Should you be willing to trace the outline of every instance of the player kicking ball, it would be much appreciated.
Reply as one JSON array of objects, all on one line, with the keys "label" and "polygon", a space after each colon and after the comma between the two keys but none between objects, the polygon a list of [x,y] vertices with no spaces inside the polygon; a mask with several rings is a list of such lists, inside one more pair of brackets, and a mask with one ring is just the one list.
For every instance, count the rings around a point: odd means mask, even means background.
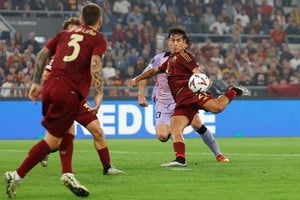
[{"label": "player kicking ball", "polygon": [[166,61],[158,67],[145,71],[131,80],[131,86],[136,87],[141,80],[150,78],[161,73],[166,73],[169,87],[172,95],[176,103],[174,111],[171,120],[171,131],[173,142],[173,149],[175,154],[175,158],[173,161],[160,165],[166,167],[172,167],[176,166],[181,167],[187,166],[185,150],[185,142],[183,136],[183,131],[188,125],[192,124],[194,119],[200,109],[216,114],[222,112],[231,101],[237,96],[245,96],[249,95],[248,89],[240,86],[235,86],[229,87],[225,93],[216,98],[211,93],[196,93],[192,92],[188,85],[189,79],[193,74],[202,72],[202,71],[195,58],[186,48],[186,44],[189,44],[187,35],[185,30],[176,27],[169,30],[168,39],[168,43],[171,54]]}]

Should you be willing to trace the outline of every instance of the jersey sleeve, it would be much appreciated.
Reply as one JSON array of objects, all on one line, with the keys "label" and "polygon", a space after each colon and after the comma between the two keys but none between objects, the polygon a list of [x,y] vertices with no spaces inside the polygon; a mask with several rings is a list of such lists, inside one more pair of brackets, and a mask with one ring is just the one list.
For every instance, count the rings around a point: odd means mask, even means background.
[{"label": "jersey sleeve", "polygon": [[56,49],[58,42],[58,41],[61,36],[61,32],[60,32],[58,33],[54,36],[54,37],[49,40],[45,46],[45,47],[49,49],[53,56],[55,53]]},{"label": "jersey sleeve", "polygon": [[150,62],[146,67],[144,71],[146,71],[153,68],[153,67],[157,67],[161,65],[161,59],[163,58],[161,58],[163,54],[161,53],[162,54],[158,54],[152,58]]},{"label": "jersey sleeve", "polygon": [[99,40],[93,51],[93,55],[98,55],[102,57],[104,55],[107,48],[107,42],[103,36],[102,35],[99,39]]},{"label": "jersey sleeve", "polygon": [[168,62],[165,62],[161,64],[158,68],[159,71],[163,73],[164,72],[166,72],[168,64]]}]

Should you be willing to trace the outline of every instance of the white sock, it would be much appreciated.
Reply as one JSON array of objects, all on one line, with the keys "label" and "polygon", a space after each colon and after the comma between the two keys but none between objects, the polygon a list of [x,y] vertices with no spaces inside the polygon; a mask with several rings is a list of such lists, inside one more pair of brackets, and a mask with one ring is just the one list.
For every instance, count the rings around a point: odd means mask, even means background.
[{"label": "white sock", "polygon": [[19,181],[23,180],[22,179],[17,172],[18,171],[14,171],[14,177],[13,177],[15,181],[19,182]]},{"label": "white sock", "polygon": [[72,173],[64,173],[61,175],[65,175],[73,177],[75,175]]}]

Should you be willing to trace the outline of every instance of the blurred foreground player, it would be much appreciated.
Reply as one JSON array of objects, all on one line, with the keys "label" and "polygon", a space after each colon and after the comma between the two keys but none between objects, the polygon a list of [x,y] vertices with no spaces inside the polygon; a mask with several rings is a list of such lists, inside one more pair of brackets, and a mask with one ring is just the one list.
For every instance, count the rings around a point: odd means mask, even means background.
[{"label": "blurred foreground player", "polygon": [[[101,163],[103,167],[103,175],[111,175],[122,174],[125,172],[112,167],[110,163],[110,156],[107,144],[105,139],[103,130],[100,125],[99,121],[96,115],[97,111],[93,109],[85,99],[80,103],[78,115],[76,121],[89,130],[89,132],[93,135],[94,141],[94,145],[99,157]],[[59,148],[61,159],[61,161],[65,163],[61,166],[68,166],[62,168],[62,173],[68,172],[67,173],[73,172],[72,167],[73,143],[75,132],[75,128],[74,123],[67,131],[63,137]],[[79,18],[72,17],[63,22],[63,30],[72,30],[77,28],[80,24]],[[52,70],[52,64],[54,60],[52,59],[49,63],[45,68],[42,77],[44,82],[48,79],[49,74]],[[46,167],[48,164],[48,155],[41,162],[42,166]]]},{"label": "blurred foreground player", "polygon": [[[103,35],[96,31],[102,26],[102,10],[98,5],[90,3],[85,5],[82,9],[80,20],[82,25],[74,30],[67,30],[61,31],[46,44],[46,45],[38,54],[35,66],[35,71],[32,85],[29,92],[29,97],[32,101],[36,102],[42,91],[43,115],[42,125],[46,128],[47,132],[43,140],[34,145],[30,150],[27,156],[18,168],[14,171],[5,172],[6,192],[9,197],[15,197],[16,193],[16,189],[21,181],[31,169],[53,150],[58,149],[63,137],[71,126],[78,115],[80,104],[88,94],[92,82],[96,91],[94,111],[97,111],[100,107],[103,97],[102,62],[102,57],[106,50],[106,41]],[[62,182],[77,196],[85,197],[89,195],[88,189],[81,185],[75,177],[73,173],[64,173],[61,178]],[[42,89],[41,82],[42,74],[47,61],[52,55],[55,55],[52,72],[50,74]]]}]

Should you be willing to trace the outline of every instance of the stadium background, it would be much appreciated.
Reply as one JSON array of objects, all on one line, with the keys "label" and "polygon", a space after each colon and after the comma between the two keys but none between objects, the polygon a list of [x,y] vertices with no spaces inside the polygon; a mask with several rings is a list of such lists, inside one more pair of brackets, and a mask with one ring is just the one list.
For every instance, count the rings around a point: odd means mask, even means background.
[{"label": "stadium background", "polygon": [[[102,116],[106,112],[100,112],[100,119],[109,120],[102,123],[109,137],[123,138],[140,137],[154,137],[152,124],[153,120],[153,107],[147,108],[152,110],[148,111],[136,105],[136,89],[128,87],[128,80],[141,71],[155,53],[165,50],[164,40],[168,27],[176,25],[184,27],[188,32],[193,43],[191,49],[196,56],[199,63],[206,67],[209,74],[217,80],[224,80],[228,83],[247,85],[251,91],[251,98],[234,100],[229,109],[220,115],[202,114],[204,121],[218,137],[295,136],[299,136],[299,126],[297,122],[297,113],[299,113],[300,79],[300,65],[299,30],[300,20],[299,1],[262,0],[221,0],[201,1],[177,0],[163,1],[156,0],[140,1],[136,0],[110,1],[93,1],[104,7],[104,24],[101,30],[108,39],[109,47],[104,58],[105,76],[105,98],[104,105],[119,108],[125,105],[132,105],[136,112],[141,114],[141,118],[135,118],[133,114],[123,110],[123,117],[119,112],[111,113],[109,117]],[[34,105],[26,99],[32,74],[32,67],[37,53],[24,46],[31,32],[35,34],[35,39],[40,48],[53,35],[60,30],[63,20],[71,16],[78,16],[78,11],[87,1],[74,0],[64,1],[25,1],[1,0],[0,5],[1,12],[0,17],[1,43],[0,48],[0,83],[1,87],[0,102],[2,133],[0,139],[23,138],[34,138],[41,137],[43,130],[39,123],[41,117],[40,104]],[[279,23],[278,35],[286,35],[279,40],[273,40],[272,32]],[[249,22],[242,26],[237,18],[244,19],[244,10],[249,18]],[[78,126],[78,132],[77,136],[81,138],[90,137]],[[150,96],[153,83],[152,79],[145,95]],[[122,133],[121,128],[128,128],[128,133]],[[130,130],[135,123],[140,123],[137,128]],[[18,31],[21,35],[21,41],[15,36]],[[115,4],[122,2],[118,12]],[[145,116],[152,120],[145,120],[143,116],[146,112],[150,114]],[[238,115],[238,123],[229,127],[228,124],[237,121]],[[16,56],[12,56],[15,49],[19,49]],[[194,137],[193,133],[187,133],[187,137]],[[130,5],[127,11],[122,5]],[[267,126],[268,132],[262,132]],[[93,96],[92,88],[89,97]],[[127,124],[119,124],[120,120]],[[112,122],[110,117],[117,119]],[[279,11],[284,14],[280,16]]]}]

